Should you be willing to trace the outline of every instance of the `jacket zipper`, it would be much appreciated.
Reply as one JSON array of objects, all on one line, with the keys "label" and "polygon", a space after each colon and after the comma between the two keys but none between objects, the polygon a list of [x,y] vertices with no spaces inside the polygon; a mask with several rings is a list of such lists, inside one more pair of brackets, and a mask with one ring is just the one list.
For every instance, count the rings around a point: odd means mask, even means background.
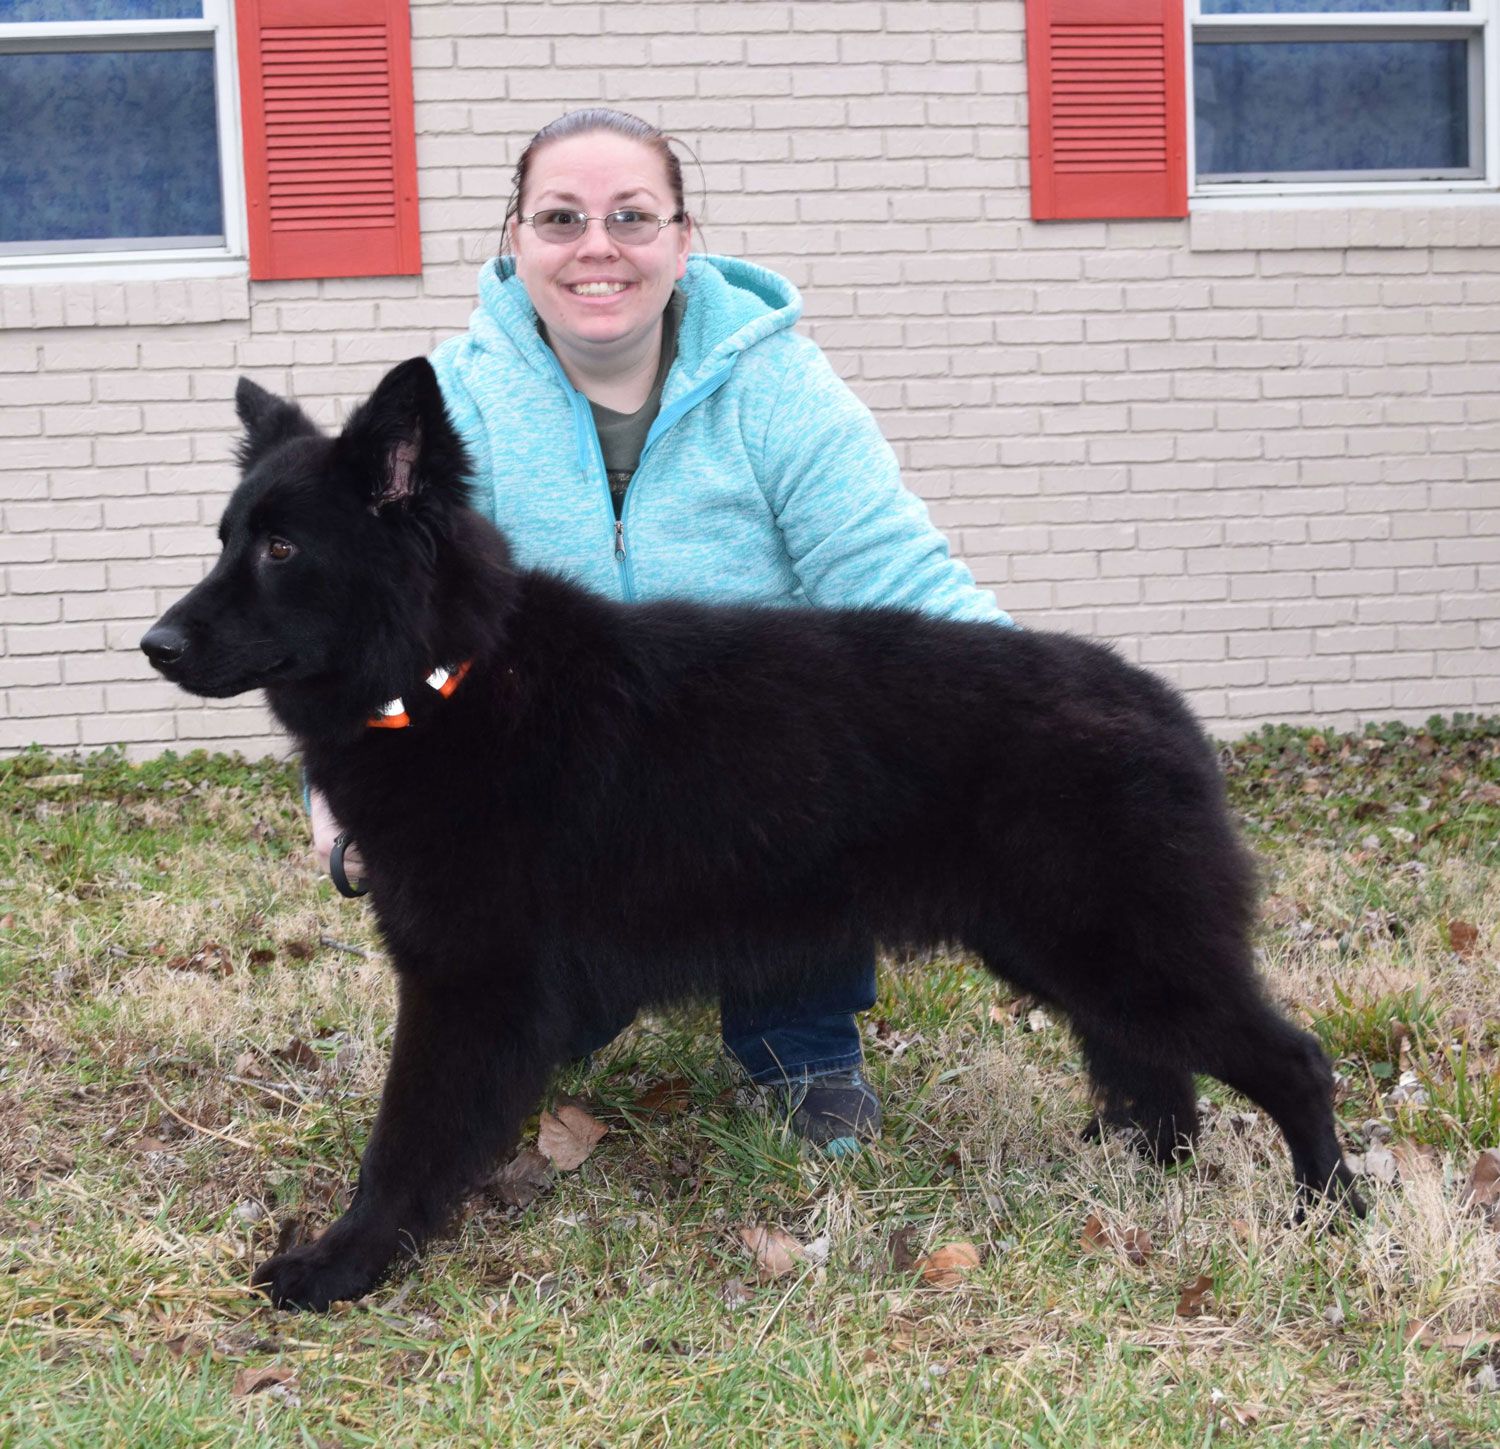
[{"label": "jacket zipper", "polygon": [[581,461],[587,467],[587,454],[592,456],[613,525],[613,552],[618,569],[623,599],[634,600],[634,587],[625,537],[625,515],[646,457],[660,437],[684,414],[723,385],[731,375],[732,363],[713,375],[682,398],[664,414],[659,414],[648,433],[635,473],[627,486],[619,518],[614,518],[614,506],[600,444],[588,398],[572,386],[551,348],[545,348],[546,354],[573,407]]}]

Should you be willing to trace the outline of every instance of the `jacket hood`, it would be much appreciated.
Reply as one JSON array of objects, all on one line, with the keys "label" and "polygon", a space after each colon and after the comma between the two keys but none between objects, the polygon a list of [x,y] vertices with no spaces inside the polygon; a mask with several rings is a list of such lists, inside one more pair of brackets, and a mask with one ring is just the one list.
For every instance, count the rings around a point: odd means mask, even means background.
[{"label": "jacket hood", "polygon": [[[802,300],[796,288],[782,276],[744,260],[694,253],[677,288],[686,300],[677,341],[677,358],[662,397],[663,406],[731,367],[737,356],[767,336],[792,328],[802,313]],[[479,275],[479,305],[470,322],[470,338],[481,351],[511,351],[544,376],[555,376],[560,365],[537,330],[538,316],[509,256],[489,261]]]}]

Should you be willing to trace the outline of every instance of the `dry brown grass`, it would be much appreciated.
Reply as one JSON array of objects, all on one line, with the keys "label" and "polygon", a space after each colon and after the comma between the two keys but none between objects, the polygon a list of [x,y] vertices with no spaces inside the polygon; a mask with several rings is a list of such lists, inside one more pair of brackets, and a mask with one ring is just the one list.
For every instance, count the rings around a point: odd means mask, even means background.
[{"label": "dry brown grass", "polygon": [[[891,1118],[884,1142],[851,1162],[806,1158],[772,1123],[735,1102],[708,1015],[640,1024],[569,1088],[584,1093],[612,1130],[586,1165],[520,1213],[480,1200],[456,1235],[367,1302],[319,1320],[277,1315],[246,1292],[249,1270],[288,1219],[327,1222],[347,1188],[382,1075],[393,998],[365,908],[341,904],[314,876],[282,778],[232,772],[198,792],[157,798],[20,800],[21,844],[4,866],[0,937],[0,1443],[351,1443],[1184,1444],[1500,1444],[1500,1394],[1487,1390],[1500,1359],[1500,1233],[1464,1200],[1483,1120],[1453,1121],[1455,1043],[1476,1090],[1494,1078],[1500,1039],[1500,892],[1493,849],[1358,850],[1294,836],[1267,840],[1266,970],[1278,996],[1331,1041],[1343,1084],[1342,1118],[1356,1150],[1384,1133],[1430,1146],[1389,1184],[1371,1184],[1372,1216],[1358,1226],[1287,1225],[1291,1185],[1280,1140],[1265,1119],[1215,1091],[1196,1158],[1164,1176],[1120,1141],[1080,1143],[1087,1106],[1067,1031],[1003,1009],[979,974],[945,958],[891,967],[871,1023],[870,1058]],[[760,1284],[735,1229],[749,1221],[777,1226],[821,1252],[790,1277]],[[916,1254],[956,1241],[978,1246],[981,1267],[938,1290],[893,1263],[892,1234],[907,1228]],[[625,1112],[649,1083],[686,1070],[695,1080],[689,1113],[634,1121]],[[288,1386],[235,1398],[235,1374],[268,1362],[296,1369]],[[1392,1107],[1402,1068],[1421,1075],[1428,1101]],[[1417,1000],[1422,1018],[1390,1037],[1387,1006]],[[1137,1263],[1108,1244],[1131,1227],[1150,1237]],[[1196,1317],[1176,1311],[1185,1287],[1211,1279]],[[1476,926],[1478,945],[1460,955],[1450,941],[1452,920]],[[1398,1057],[1380,1077],[1377,1045],[1390,1039]],[[1101,1251],[1083,1242],[1091,1214],[1106,1240]]]}]

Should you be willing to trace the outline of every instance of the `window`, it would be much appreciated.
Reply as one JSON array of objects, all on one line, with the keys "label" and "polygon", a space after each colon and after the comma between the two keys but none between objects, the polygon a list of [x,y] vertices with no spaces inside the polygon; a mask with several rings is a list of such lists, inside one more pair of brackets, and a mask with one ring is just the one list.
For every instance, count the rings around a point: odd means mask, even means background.
[{"label": "window", "polygon": [[0,8],[0,264],[24,258],[28,264],[242,257],[244,230],[229,0],[6,0]]},{"label": "window", "polygon": [[1487,54],[1490,0],[1189,0],[1192,42],[1191,87],[1193,171],[1196,195],[1345,191],[1476,190],[1496,182],[1492,128],[1494,58]]}]

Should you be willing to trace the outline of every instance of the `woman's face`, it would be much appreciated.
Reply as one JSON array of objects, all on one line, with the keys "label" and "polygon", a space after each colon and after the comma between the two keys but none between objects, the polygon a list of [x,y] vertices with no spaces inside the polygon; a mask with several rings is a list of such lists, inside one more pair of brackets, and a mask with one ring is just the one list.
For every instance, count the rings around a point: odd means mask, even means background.
[{"label": "woman's face", "polygon": [[[543,242],[531,227],[512,222],[511,239],[518,274],[555,347],[600,363],[615,355],[625,358],[658,327],[676,281],[685,274],[691,228],[685,223],[670,224],[643,245],[622,245],[595,219],[579,239],[566,243]],[[597,219],[623,207],[649,211],[664,219],[678,210],[662,160],[653,149],[638,141],[606,131],[576,135],[545,145],[533,156],[521,205],[523,215],[554,208],[577,210]]]}]

